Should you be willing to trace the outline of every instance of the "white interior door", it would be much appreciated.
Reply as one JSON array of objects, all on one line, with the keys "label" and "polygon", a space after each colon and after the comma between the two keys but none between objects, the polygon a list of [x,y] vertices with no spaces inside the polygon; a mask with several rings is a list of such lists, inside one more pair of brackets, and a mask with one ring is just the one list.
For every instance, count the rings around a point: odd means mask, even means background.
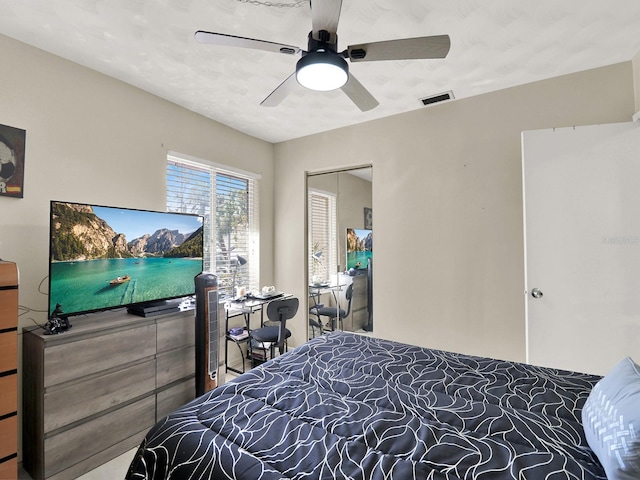
[{"label": "white interior door", "polygon": [[525,233],[525,278],[527,341],[527,362],[534,364],[605,375],[614,364],[627,355],[640,362],[640,124],[636,122],[547,130],[530,131],[522,133]]}]

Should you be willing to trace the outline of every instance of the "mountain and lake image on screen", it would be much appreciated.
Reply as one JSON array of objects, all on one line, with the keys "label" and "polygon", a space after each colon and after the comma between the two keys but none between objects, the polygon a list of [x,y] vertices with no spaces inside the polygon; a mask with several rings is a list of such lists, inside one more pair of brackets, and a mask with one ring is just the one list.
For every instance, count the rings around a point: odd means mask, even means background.
[{"label": "mountain and lake image on screen", "polygon": [[347,228],[346,235],[346,255],[347,253],[346,264],[347,270],[353,269],[357,270],[366,269],[369,261],[373,256],[373,249],[372,230],[368,229],[363,229]]},{"label": "mountain and lake image on screen", "polygon": [[191,295],[195,292],[194,277],[202,272],[203,241],[202,216],[187,214],[149,211],[51,201],[51,225],[49,279],[49,309],[50,315],[59,303],[64,315],[69,315]]}]

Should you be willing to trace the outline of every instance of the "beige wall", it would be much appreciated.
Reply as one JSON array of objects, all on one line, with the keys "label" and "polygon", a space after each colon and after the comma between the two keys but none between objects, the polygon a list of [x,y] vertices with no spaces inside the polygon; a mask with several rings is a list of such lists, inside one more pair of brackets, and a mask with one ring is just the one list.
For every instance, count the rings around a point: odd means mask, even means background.
[{"label": "beige wall", "polygon": [[[376,336],[444,349],[521,361],[525,360],[525,345],[521,165],[520,132],[532,129],[629,121],[634,110],[631,61],[577,74],[560,77],[468,99],[457,100],[392,117],[282,143],[276,145],[276,178],[288,188],[276,189],[276,284],[305,298],[304,246],[304,172],[373,163],[373,202],[375,237],[374,330]],[[303,329],[293,331],[297,343],[304,341]]]}]

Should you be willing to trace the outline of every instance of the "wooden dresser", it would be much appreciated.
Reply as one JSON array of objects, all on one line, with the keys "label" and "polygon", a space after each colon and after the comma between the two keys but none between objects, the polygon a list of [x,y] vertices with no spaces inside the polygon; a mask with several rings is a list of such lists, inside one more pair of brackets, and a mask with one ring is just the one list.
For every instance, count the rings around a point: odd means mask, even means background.
[{"label": "wooden dresser", "polygon": [[17,379],[17,336],[18,302],[18,271],[15,263],[0,260],[0,479],[6,479],[17,478]]},{"label": "wooden dresser", "polygon": [[139,317],[128,314],[125,309],[70,318],[73,328],[59,335],[45,335],[42,329],[27,328],[23,333],[23,466],[34,479],[72,479],[137,446],[150,427],[162,417],[195,397],[195,351],[194,310],[151,317]]}]

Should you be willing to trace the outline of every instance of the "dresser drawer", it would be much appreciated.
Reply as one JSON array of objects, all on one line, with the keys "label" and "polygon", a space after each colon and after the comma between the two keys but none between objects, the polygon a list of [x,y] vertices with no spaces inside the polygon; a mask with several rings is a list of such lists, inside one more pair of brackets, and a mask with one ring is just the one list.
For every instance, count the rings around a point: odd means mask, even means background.
[{"label": "dresser drawer", "polygon": [[141,327],[128,329],[116,332],[68,342],[46,348],[44,359],[44,386],[46,387],[90,375],[94,375],[98,372],[129,364],[154,355],[156,343],[156,336],[155,325],[146,325]]},{"label": "dresser drawer", "polygon": [[157,320],[157,353],[165,352],[174,349],[182,347],[186,347],[195,345],[195,336],[194,331],[195,319],[192,314],[188,315],[181,313]]},{"label": "dresser drawer", "polygon": [[123,407],[115,414],[107,414],[86,422],[80,425],[48,438],[45,447],[45,456],[46,460],[44,476],[48,477],[72,466],[81,458],[88,458],[99,453],[103,450],[117,444],[130,437],[146,431],[155,423],[155,396],[153,395],[147,398]]},{"label": "dresser drawer", "polygon": [[191,379],[184,381],[160,391],[157,394],[156,414],[158,422],[160,420],[173,411],[186,404],[195,398],[195,378],[191,378]]},{"label": "dresser drawer", "polygon": [[17,409],[17,374],[13,374],[0,376],[0,416],[9,414],[15,412]]},{"label": "dresser drawer", "polygon": [[6,290],[0,290],[0,304],[3,308],[0,308],[0,330],[11,328],[15,328],[17,325],[18,303],[18,289],[8,289]]},{"label": "dresser drawer", "polygon": [[68,385],[45,393],[44,408],[44,430],[45,434],[61,427],[122,404],[153,391],[155,387],[155,363],[152,359],[139,364],[100,376],[89,378],[85,381]]},{"label": "dresser drawer", "polygon": [[17,450],[17,415],[16,415],[0,420],[0,458],[4,458],[13,454],[16,454]]},{"label": "dresser drawer", "polygon": [[354,331],[362,330],[364,326],[368,324],[368,313],[366,309],[362,309],[360,310],[352,312],[352,324],[351,326]]},{"label": "dresser drawer", "polygon": [[18,478],[17,467],[17,456],[4,462],[0,463],[0,479],[9,479]]},{"label": "dresser drawer", "polygon": [[194,377],[195,373],[195,346],[187,348],[174,350],[162,354],[158,354],[157,359],[157,369],[156,374],[157,382],[156,387],[159,388],[185,378],[190,377]]},{"label": "dresser drawer", "polygon": [[17,331],[8,331],[10,332],[0,333],[0,373],[17,369]]}]

